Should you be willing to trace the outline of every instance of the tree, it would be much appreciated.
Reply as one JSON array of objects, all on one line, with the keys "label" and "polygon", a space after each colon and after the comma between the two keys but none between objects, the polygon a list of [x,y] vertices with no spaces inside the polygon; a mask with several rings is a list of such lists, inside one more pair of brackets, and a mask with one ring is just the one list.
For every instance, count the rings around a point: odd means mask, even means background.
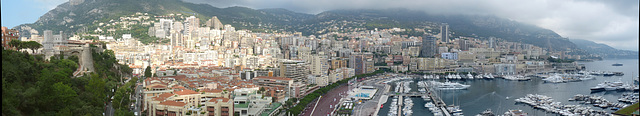
[{"label": "tree", "polygon": [[57,101],[58,105],[66,105],[71,104],[73,103],[73,99],[77,96],[76,92],[68,85],[61,83],[63,82],[58,82],[53,85],[53,93],[55,94],[53,98],[56,99],[53,101]]},{"label": "tree", "polygon": [[101,105],[105,99],[103,99],[105,95],[105,86],[106,84],[98,75],[94,74],[90,77],[89,83],[86,85],[85,86],[86,91],[87,91],[92,94],[92,101],[91,99],[93,105]]},{"label": "tree", "polygon": [[151,71],[151,67],[149,65],[145,70],[144,76],[147,77],[151,77],[152,75]]},{"label": "tree", "polygon": [[24,47],[32,50],[32,53],[35,53],[35,50],[43,47],[43,45],[37,42],[33,41],[29,41],[24,43]]},{"label": "tree", "polygon": [[11,46],[16,48],[16,50],[18,50],[22,49],[23,43],[22,41],[15,39],[13,40],[11,40],[9,44]]}]

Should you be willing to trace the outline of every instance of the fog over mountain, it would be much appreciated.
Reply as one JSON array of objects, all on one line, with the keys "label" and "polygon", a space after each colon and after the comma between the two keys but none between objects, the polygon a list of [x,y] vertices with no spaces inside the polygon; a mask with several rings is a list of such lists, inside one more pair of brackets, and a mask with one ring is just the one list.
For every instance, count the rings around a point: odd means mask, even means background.
[{"label": "fog over mountain", "polygon": [[319,1],[313,0],[184,0],[195,3],[205,3],[217,7],[243,6],[256,9],[271,8],[283,8],[297,12],[315,14],[330,10],[341,9],[375,9],[398,8],[404,8],[423,11],[433,14],[464,14],[487,15],[493,15],[550,29],[567,38],[578,38],[606,44],[618,49],[638,51],[638,32],[639,26],[638,13],[639,9],[637,0],[623,0],[607,1],[585,0],[563,0],[559,1],[539,0],[516,1],[504,0],[485,0],[477,1],[473,0],[461,1],[435,1],[413,0],[396,0],[392,1],[386,0],[323,0]]}]

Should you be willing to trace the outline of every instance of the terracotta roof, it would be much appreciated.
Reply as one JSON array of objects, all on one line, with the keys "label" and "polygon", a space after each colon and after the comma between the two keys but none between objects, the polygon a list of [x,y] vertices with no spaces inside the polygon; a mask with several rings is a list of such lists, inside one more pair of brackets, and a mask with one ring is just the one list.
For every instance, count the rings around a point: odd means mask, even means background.
[{"label": "terracotta roof", "polygon": [[187,103],[172,101],[166,101],[158,103],[162,105],[177,106],[185,106]]},{"label": "terracotta roof", "polygon": [[281,77],[277,77],[263,76],[259,76],[254,78],[255,79],[268,79],[283,80],[288,80],[286,81],[291,80],[293,79],[289,78]]},{"label": "terracotta roof", "polygon": [[200,92],[213,93],[219,93],[223,92],[223,90],[217,89],[204,89],[199,91],[202,91]]},{"label": "terracotta roof", "polygon": [[222,102],[227,102],[231,99],[225,98],[212,98],[212,99],[208,101],[210,102],[218,102],[218,100],[222,100]]},{"label": "terracotta roof", "polygon": [[166,99],[167,98],[174,95],[175,94],[169,93],[162,93],[164,94],[160,94],[158,97]]},{"label": "terracotta roof", "polygon": [[185,89],[187,90],[176,91],[173,93],[180,95],[197,94],[198,94],[198,92],[194,92],[196,91]]},{"label": "terracotta roof", "polygon": [[163,101],[167,98],[157,97],[153,97],[152,99],[156,101]]},{"label": "terracotta roof", "polygon": [[150,87],[151,88],[166,88],[168,86],[164,85],[157,85]]}]

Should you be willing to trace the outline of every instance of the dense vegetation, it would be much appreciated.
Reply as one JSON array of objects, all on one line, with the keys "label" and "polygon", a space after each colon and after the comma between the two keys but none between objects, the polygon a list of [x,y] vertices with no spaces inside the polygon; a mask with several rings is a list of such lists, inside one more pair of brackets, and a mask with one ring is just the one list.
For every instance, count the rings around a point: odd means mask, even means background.
[{"label": "dense vegetation", "polygon": [[[25,52],[3,49],[2,52],[2,115],[12,116],[19,115],[61,115],[65,116],[72,115],[90,115],[97,116],[104,112],[106,103],[108,99],[107,95],[113,95],[109,88],[114,88],[118,85],[115,72],[126,71],[131,69],[123,68],[117,70],[110,66],[117,66],[113,54],[101,53],[94,54],[94,59],[96,66],[96,73],[94,73],[80,77],[72,77],[72,74],[78,67],[77,61],[69,59],[74,57],[65,58],[61,56],[54,56],[47,60],[41,55],[31,55]],[[121,91],[120,96],[128,96],[127,91],[130,87],[122,87],[117,90]],[[126,110],[117,110],[116,113],[130,115],[134,114]],[[129,105],[122,105],[114,103],[114,107],[120,109],[126,109]],[[123,103],[130,103],[126,98]],[[129,86],[133,83],[128,83],[124,86]],[[105,57],[95,57],[96,55]],[[115,96],[118,96],[118,91]]]},{"label": "dense vegetation", "polygon": [[338,81],[329,85],[323,87],[305,96],[301,99],[300,99],[299,103],[294,106],[292,104],[298,99],[290,99],[290,101],[286,101],[285,103],[285,107],[289,106],[289,108],[287,111],[287,113],[295,115],[299,115],[309,103],[330,91],[333,89],[346,83],[350,80],[354,78],[359,79],[375,75],[386,72],[390,72],[390,70],[386,69],[384,70],[376,70],[375,72],[364,74],[357,75],[349,78]]},{"label": "dense vegetation", "polygon": [[547,60],[552,63],[570,63],[574,62],[574,60],[566,59],[562,59],[549,57],[548,56]]}]

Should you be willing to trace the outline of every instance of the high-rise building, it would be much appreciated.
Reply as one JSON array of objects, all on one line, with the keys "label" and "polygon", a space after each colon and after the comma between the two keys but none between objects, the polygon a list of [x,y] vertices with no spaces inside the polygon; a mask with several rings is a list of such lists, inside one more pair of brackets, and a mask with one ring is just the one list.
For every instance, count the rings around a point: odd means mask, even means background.
[{"label": "high-rise building", "polygon": [[328,61],[328,56],[321,54],[315,54],[310,57],[311,68],[310,66],[311,74],[314,75],[321,75],[325,76],[329,74],[328,73],[329,65],[327,61]]},{"label": "high-rise building", "polygon": [[174,25],[173,24],[173,20],[169,19],[160,19],[158,23],[154,23],[154,36],[160,38],[168,38],[166,37],[171,36],[170,33]]},{"label": "high-rise building", "polygon": [[469,49],[469,45],[468,40],[461,39],[459,40],[458,41],[458,42],[460,50],[464,51],[468,51]]},{"label": "high-rise building", "polygon": [[368,53],[353,53],[353,54],[349,56],[349,68],[351,68],[355,69],[355,73],[356,75],[361,74],[370,73],[374,71],[375,71],[374,68],[373,63],[374,65],[373,54],[371,53],[366,52]]},{"label": "high-rise building", "polygon": [[489,37],[489,48],[494,48],[495,46],[495,37]]},{"label": "high-rise building", "polygon": [[308,67],[306,63],[304,61],[300,60],[292,60],[282,59],[280,63],[280,77],[284,77],[293,79],[295,83],[296,82],[301,82],[306,83],[306,77],[309,73]]},{"label": "high-rise building", "polygon": [[198,17],[197,19],[195,16],[191,16],[187,18],[184,24],[184,35],[192,36],[193,37],[197,37],[196,32],[198,30],[200,22]]},{"label": "high-rise building", "polygon": [[216,30],[222,30],[223,26],[224,26],[217,17],[218,16],[214,16],[206,22],[206,26],[209,27],[210,27]]},{"label": "high-rise building", "polygon": [[422,46],[420,56],[423,57],[433,57],[436,53],[436,46],[437,48],[436,42],[436,38],[432,36],[428,35],[424,35],[422,39]]},{"label": "high-rise building", "polygon": [[440,30],[441,32],[441,41],[444,42],[449,42],[449,35],[448,37],[449,31],[449,25],[447,23],[443,23],[441,26]]}]

